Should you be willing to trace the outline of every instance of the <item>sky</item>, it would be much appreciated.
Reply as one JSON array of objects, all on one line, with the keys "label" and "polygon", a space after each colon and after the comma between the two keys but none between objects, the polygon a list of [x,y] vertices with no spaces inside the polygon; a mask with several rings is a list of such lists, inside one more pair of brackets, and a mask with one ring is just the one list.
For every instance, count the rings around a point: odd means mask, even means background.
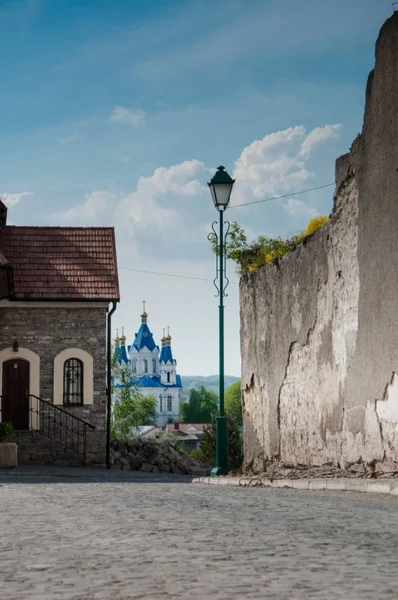
[{"label": "sky", "polygon": [[[146,0],[0,0],[0,65],[3,83],[0,98],[0,194],[9,208],[9,225],[115,226],[122,299],[113,318],[114,332],[123,326],[130,345],[139,327],[143,299],[149,316],[148,323],[159,345],[163,327],[170,326],[173,350],[181,375],[210,375],[218,372],[218,303],[212,281],[215,275],[215,259],[206,236],[218,217],[206,184],[221,163],[236,180],[226,218],[241,223],[248,237],[290,235],[303,229],[312,216],[332,212],[333,186],[299,195],[290,194],[334,182],[335,158],[347,152],[362,126],[366,79],[374,64],[374,45],[381,25],[392,13],[391,1],[377,0]],[[234,262],[227,263],[230,283],[225,301],[225,373],[240,376],[239,279]],[[286,198],[241,207],[236,205],[281,195]]]}]

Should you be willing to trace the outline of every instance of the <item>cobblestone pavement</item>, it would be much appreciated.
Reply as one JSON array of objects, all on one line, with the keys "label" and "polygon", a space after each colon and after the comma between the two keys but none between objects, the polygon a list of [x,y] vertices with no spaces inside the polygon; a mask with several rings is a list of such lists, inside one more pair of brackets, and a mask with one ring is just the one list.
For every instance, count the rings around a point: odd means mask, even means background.
[{"label": "cobblestone pavement", "polygon": [[233,598],[310,599],[397,599],[398,563],[398,502],[395,498],[343,493],[253,489],[149,481],[101,481],[29,477],[0,480],[0,529],[1,535],[0,584],[2,596],[8,600],[159,599],[229,599]]}]

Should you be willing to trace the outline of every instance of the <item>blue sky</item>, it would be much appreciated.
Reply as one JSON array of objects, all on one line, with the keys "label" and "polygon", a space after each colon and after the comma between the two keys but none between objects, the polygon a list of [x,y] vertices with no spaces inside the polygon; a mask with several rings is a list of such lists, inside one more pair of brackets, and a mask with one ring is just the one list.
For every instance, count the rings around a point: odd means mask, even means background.
[{"label": "blue sky", "polygon": [[[212,280],[215,265],[205,236],[216,214],[205,184],[214,168],[223,163],[237,179],[232,205],[334,182],[334,158],[347,151],[362,125],[366,78],[374,63],[374,45],[381,25],[391,13],[391,2],[382,0],[284,0],[162,0],[0,0],[0,60],[3,88],[0,100],[0,191],[9,207],[9,220],[15,224],[82,225],[115,225],[117,234],[122,300],[114,319],[115,327],[124,325],[130,342],[138,328],[141,300],[146,299],[150,325],[158,341],[163,326],[171,325],[174,351],[182,374],[211,374],[217,372],[217,306],[211,282],[138,273],[126,269],[153,271]],[[228,210],[228,218],[242,222],[250,236],[288,234],[300,230],[314,213],[329,214],[332,206],[333,187],[273,202]],[[231,263],[232,282],[226,310],[227,335],[226,373],[240,374],[238,280]]]}]

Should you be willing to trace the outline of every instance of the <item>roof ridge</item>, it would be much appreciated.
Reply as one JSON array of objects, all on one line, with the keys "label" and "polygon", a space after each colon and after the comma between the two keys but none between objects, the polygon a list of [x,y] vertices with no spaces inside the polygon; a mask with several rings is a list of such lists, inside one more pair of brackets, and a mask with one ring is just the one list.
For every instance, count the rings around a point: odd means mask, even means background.
[{"label": "roof ridge", "polygon": [[36,230],[40,229],[53,230],[96,230],[94,229],[103,230],[115,230],[115,225],[109,226],[63,226],[33,225],[6,225],[2,227],[0,225],[0,229],[32,229]]}]

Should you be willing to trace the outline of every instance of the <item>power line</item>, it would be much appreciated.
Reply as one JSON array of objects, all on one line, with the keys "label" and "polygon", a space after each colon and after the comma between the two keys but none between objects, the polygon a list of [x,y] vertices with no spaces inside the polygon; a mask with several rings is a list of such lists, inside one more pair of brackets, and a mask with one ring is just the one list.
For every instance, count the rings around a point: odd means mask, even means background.
[{"label": "power line", "polygon": [[[249,202],[238,205],[231,206],[228,208],[237,208],[254,204],[262,203],[274,200],[283,199],[289,197],[300,195],[305,193],[322,189],[336,185],[335,182],[300,191],[291,193],[285,195],[277,196]],[[186,279],[209,282],[213,282],[213,279],[173,274],[169,273],[155,272],[152,271],[135,269],[123,267],[119,267],[120,270],[125,270],[138,273],[148,274],[171,277],[175,278]],[[237,284],[237,282],[229,282],[232,284]]]},{"label": "power line", "polygon": [[[162,276],[175,277],[173,278],[188,279],[209,282],[213,282],[213,279],[196,277],[194,276],[189,276],[181,275],[166,273],[149,271],[145,270],[141,270],[129,268],[119,267],[119,270],[126,270],[138,273],[150,274]],[[235,282],[231,282],[229,283],[236,284],[236,282]]]},{"label": "power line", "polygon": [[336,185],[334,182],[328,184],[300,191],[278,196],[267,198],[260,200],[253,201],[237,205],[229,206],[229,209],[247,206],[252,204],[256,204],[266,202],[273,200],[283,199],[289,197],[298,195],[313,191],[322,189]]}]

